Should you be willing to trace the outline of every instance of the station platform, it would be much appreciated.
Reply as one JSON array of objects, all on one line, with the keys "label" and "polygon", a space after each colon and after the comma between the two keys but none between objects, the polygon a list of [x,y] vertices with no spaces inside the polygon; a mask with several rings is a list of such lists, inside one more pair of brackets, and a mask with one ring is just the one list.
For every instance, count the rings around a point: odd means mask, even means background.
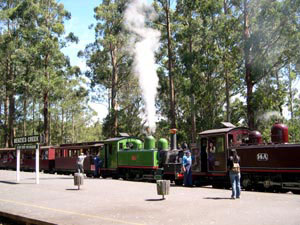
[{"label": "station platform", "polygon": [[21,172],[21,182],[16,183],[16,171],[0,170],[0,213],[28,219],[27,224],[102,224],[106,225],[117,224],[126,224],[139,225],[146,224],[153,225],[186,224],[191,225],[208,224],[229,225],[235,224],[244,225],[262,224],[283,225],[300,225],[300,195],[271,193],[243,192],[240,200],[230,200],[231,191],[204,187],[200,188],[196,187],[190,188],[171,186],[169,194],[164,201],[157,195],[155,183],[125,181],[121,180],[86,178],[80,190],[74,185],[73,176],[44,174],[40,172],[40,183],[35,185],[35,173]]}]

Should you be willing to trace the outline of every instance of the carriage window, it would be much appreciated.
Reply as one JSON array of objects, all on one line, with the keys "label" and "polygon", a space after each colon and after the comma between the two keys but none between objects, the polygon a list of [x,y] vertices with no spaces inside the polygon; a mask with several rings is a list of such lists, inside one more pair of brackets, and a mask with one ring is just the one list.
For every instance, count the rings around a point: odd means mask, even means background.
[{"label": "carriage window", "polygon": [[233,145],[233,136],[234,135],[230,134],[228,136],[228,145],[231,146]]},{"label": "carriage window", "polygon": [[55,153],[55,157],[58,158],[60,157],[60,150],[56,150]]},{"label": "carriage window", "polygon": [[224,137],[222,136],[218,137],[216,139],[216,151],[217,153],[221,153],[224,152]]},{"label": "carriage window", "polygon": [[242,143],[242,136],[243,135],[239,134],[237,136],[237,143],[240,144]]},{"label": "carriage window", "polygon": [[112,150],[113,148],[112,144],[107,145],[109,146],[109,154],[112,154]]},{"label": "carriage window", "polygon": [[119,143],[119,150],[124,150],[123,147],[123,143]]}]

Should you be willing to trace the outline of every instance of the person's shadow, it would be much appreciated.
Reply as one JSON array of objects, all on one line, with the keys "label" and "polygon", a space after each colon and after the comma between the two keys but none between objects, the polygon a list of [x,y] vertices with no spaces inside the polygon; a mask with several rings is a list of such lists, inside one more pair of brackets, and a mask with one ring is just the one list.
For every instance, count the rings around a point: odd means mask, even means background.
[{"label": "person's shadow", "polygon": [[217,200],[231,200],[231,198],[229,197],[204,197],[206,198],[202,198],[204,199]]},{"label": "person's shadow", "polygon": [[165,198],[162,198],[158,199],[145,199],[145,201],[162,201],[167,199]]}]

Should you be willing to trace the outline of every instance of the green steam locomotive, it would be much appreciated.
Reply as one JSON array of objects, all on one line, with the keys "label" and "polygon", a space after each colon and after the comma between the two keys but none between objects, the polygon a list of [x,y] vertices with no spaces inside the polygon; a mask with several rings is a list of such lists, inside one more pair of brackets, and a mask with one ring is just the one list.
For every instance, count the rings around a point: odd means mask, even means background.
[{"label": "green steam locomotive", "polygon": [[[104,141],[104,146],[100,152],[100,158],[103,163],[100,171],[100,175],[104,178],[109,177],[116,178],[114,179],[122,178],[126,180],[138,179],[143,180],[153,180],[161,178],[163,169],[162,168],[165,163],[169,148],[168,141],[164,138],[159,139],[157,143],[153,136],[147,136],[144,142],[140,139],[134,137],[126,136],[111,138]],[[180,165],[178,162],[178,168]]]}]

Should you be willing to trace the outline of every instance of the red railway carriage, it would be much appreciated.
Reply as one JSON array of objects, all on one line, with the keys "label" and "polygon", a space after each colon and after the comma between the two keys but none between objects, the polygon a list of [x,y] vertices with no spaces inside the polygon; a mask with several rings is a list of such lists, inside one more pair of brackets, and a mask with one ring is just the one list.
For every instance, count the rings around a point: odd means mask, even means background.
[{"label": "red railway carriage", "polygon": [[[231,149],[236,149],[241,158],[240,164],[242,176],[241,181],[244,188],[249,189],[268,189],[282,191],[291,191],[295,193],[300,193],[300,144],[288,144],[287,126],[279,124],[275,124],[271,130],[272,143],[262,144],[260,132],[252,131],[247,128],[233,126],[220,129],[208,130],[200,133],[200,138],[197,149],[192,150],[194,158],[192,169],[194,181],[196,185],[211,184],[216,187],[229,187],[229,183],[227,161]],[[210,142],[214,147],[214,152],[208,152],[208,146]]]},{"label": "red railway carriage", "polygon": [[15,169],[16,167],[16,159],[15,148],[0,148],[0,169]]},{"label": "red railway carriage", "polygon": [[[40,160],[40,170],[47,172],[51,172],[54,171],[54,166],[55,148],[52,146],[40,146],[40,150],[39,154]],[[3,148],[1,149],[0,150],[0,168],[5,169],[16,169],[16,152],[15,148]],[[21,170],[30,171],[34,171],[35,169],[35,149],[28,149],[24,150],[19,150],[21,151],[20,158],[20,168]]]},{"label": "red railway carriage", "polygon": [[[55,149],[55,147],[51,146],[50,146],[40,146],[39,156],[40,160],[39,165],[40,170],[46,172],[53,172],[54,170]],[[21,150],[21,163],[20,161],[21,166],[21,170],[30,171],[35,171],[35,158],[36,150],[34,149],[30,149],[28,150]]]},{"label": "red railway carriage", "polygon": [[74,143],[70,144],[63,144],[58,147],[55,148],[55,172],[60,173],[66,174],[70,174],[75,172],[77,168],[77,157],[81,154],[79,153],[83,153],[87,156],[84,162],[84,171],[88,176],[92,176],[94,172],[95,168],[93,157],[99,153],[103,146],[103,142],[99,141],[97,142]]}]

